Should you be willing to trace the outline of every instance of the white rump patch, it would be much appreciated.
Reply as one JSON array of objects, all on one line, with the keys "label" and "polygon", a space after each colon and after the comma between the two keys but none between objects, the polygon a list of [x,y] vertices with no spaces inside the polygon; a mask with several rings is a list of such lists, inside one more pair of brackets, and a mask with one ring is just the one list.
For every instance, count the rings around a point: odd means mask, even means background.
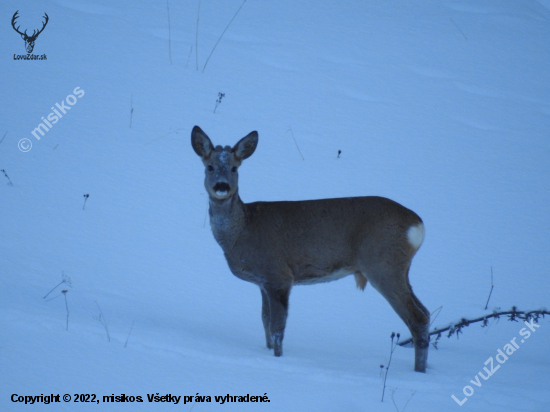
[{"label": "white rump patch", "polygon": [[407,234],[407,238],[410,244],[416,249],[420,247],[423,242],[425,234],[425,229],[423,223],[419,223],[418,225],[412,226],[408,229]]}]

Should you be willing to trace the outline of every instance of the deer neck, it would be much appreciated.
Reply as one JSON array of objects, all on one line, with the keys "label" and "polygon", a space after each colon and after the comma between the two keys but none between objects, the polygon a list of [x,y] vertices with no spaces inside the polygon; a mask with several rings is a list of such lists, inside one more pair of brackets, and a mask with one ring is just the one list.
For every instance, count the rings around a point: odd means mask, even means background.
[{"label": "deer neck", "polygon": [[237,191],[228,199],[220,200],[210,197],[209,206],[210,225],[215,238],[225,252],[231,249],[245,225],[245,218],[244,205]]}]

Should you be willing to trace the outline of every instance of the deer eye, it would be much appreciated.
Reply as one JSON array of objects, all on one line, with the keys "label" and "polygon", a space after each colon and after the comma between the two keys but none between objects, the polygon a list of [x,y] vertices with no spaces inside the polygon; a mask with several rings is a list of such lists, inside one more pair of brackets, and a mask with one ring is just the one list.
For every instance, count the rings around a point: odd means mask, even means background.
[{"label": "deer eye", "polygon": [[212,165],[208,165],[207,168],[208,171],[213,171],[214,169]]},{"label": "deer eye", "polygon": [[237,171],[237,167],[233,166],[235,167],[232,167],[231,172],[236,172]]}]

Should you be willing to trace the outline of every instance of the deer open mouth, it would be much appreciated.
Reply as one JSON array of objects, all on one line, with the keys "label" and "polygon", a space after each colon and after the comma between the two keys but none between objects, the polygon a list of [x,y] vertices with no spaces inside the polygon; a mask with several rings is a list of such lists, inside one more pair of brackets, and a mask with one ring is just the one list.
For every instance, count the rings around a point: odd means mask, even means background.
[{"label": "deer open mouth", "polygon": [[216,195],[221,197],[225,196],[229,193],[230,189],[230,185],[224,182],[219,182],[215,184],[213,189]]}]

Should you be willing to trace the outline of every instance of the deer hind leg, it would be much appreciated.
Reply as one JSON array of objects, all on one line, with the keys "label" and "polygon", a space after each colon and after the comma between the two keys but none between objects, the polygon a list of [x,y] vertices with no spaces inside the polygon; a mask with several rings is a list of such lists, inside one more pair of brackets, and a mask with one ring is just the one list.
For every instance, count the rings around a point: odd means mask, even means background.
[{"label": "deer hind leg", "polygon": [[393,273],[389,272],[378,272],[379,276],[369,278],[374,287],[380,292],[407,326],[412,336],[415,350],[415,371],[426,372],[429,342],[429,320],[430,316],[429,312],[414,294],[408,280],[408,267],[405,271],[399,270]]},{"label": "deer hind leg", "polygon": [[266,344],[269,349],[274,349],[274,356],[282,356],[282,345],[288,312],[288,304],[290,291],[290,287],[275,287],[265,284],[262,288],[262,318],[266,335]]},{"label": "deer hind leg", "polygon": [[429,343],[429,328],[430,316],[429,312],[410,289],[410,298],[407,302],[407,311],[412,319],[407,325],[408,326],[412,336],[415,350],[415,371],[422,372],[426,372]]}]

